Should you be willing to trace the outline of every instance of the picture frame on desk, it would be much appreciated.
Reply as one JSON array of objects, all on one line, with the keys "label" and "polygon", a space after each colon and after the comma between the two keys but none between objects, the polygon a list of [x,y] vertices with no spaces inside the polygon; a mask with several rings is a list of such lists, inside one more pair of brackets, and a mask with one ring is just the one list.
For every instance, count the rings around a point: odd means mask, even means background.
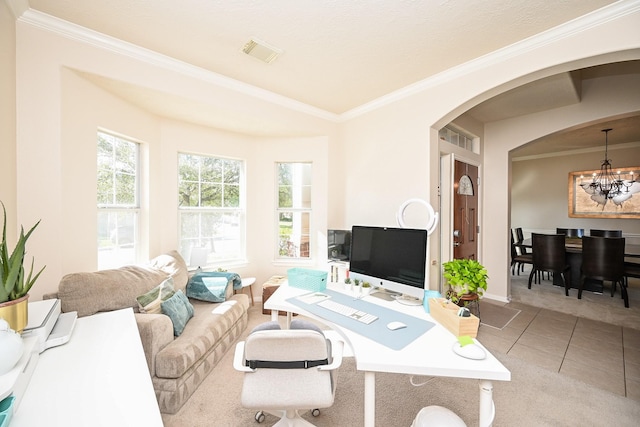
[{"label": "picture frame on desk", "polygon": [[640,166],[636,167],[617,168],[613,172],[617,174],[619,172],[622,177],[628,181],[632,178],[636,179],[628,188],[628,192],[622,197],[616,197],[612,199],[608,199],[596,194],[591,194],[589,185],[592,181],[594,172],[598,174],[599,170],[592,170],[569,172],[568,177],[568,215],[572,218],[597,218],[636,219],[640,218],[640,181],[636,181],[640,171]]}]

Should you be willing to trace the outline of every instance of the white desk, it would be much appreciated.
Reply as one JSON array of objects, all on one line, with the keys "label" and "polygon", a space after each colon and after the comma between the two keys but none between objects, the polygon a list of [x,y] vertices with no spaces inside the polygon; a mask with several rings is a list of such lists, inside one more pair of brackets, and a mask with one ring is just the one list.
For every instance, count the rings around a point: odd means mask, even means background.
[{"label": "white desk", "polygon": [[163,425],[132,309],[102,313],[78,319],[70,341],[66,344],[46,350],[40,356],[29,384],[21,402],[11,421],[11,427],[60,426],[159,426]]},{"label": "white desk", "polygon": [[[490,426],[493,421],[495,410],[492,398],[492,380],[510,381],[510,371],[487,350],[487,357],[481,361],[467,359],[455,354],[451,348],[458,339],[434,320],[424,310],[422,306],[408,306],[392,301],[387,301],[371,296],[366,296],[366,301],[373,303],[420,318],[433,321],[436,325],[416,340],[401,350],[396,351],[363,336],[318,317],[285,300],[309,292],[283,284],[270,297],[265,304],[265,308],[272,310],[272,320],[278,320],[277,310],[298,313],[323,322],[339,333],[350,346],[355,357],[357,370],[364,371],[365,378],[364,409],[365,427],[373,427],[375,423],[375,372],[383,372],[431,376],[441,376],[476,379],[480,380],[480,400],[479,423],[480,427]],[[339,292],[344,292],[343,285],[329,284],[330,289]]]}]

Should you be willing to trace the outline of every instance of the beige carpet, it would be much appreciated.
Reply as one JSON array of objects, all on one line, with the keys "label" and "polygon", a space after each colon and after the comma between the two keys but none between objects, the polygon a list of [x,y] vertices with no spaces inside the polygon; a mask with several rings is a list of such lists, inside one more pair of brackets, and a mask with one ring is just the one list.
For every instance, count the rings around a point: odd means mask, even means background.
[{"label": "beige carpet", "polygon": [[505,327],[521,312],[521,310],[515,309],[485,301],[481,301],[480,306],[481,324],[502,330]]},{"label": "beige carpet", "polygon": [[511,283],[511,293],[512,301],[556,311],[562,312],[576,316],[613,324],[634,329],[640,329],[640,279],[630,278],[628,291],[630,308],[625,308],[619,289],[614,297],[610,297],[610,289],[608,283],[603,294],[599,294],[583,291],[582,299],[577,299],[577,289],[570,289],[569,296],[565,296],[563,287],[553,285],[548,281],[544,281],[540,284],[533,284],[531,289],[527,289],[528,278],[530,267],[518,276],[512,276]]},{"label": "beige carpet", "polygon": [[[514,357],[492,351],[512,373],[512,382],[494,382],[494,400],[496,407],[494,426],[637,426],[640,418],[640,405],[635,401],[592,387],[573,379],[526,363]],[[420,408],[430,405],[442,405],[455,411],[470,426],[478,426],[478,381],[452,378],[414,378],[414,383],[429,382],[418,387],[411,384],[411,376],[379,373],[376,377],[376,425],[386,427],[409,426]],[[162,415],[166,427],[210,427],[259,426],[254,420],[254,411],[242,408],[239,403],[243,375],[232,368],[233,349],[230,350],[180,411],[174,415]],[[308,413],[305,417],[318,426],[363,426],[363,374],[355,370],[355,361],[347,357],[338,372],[336,400],[332,407],[322,410],[320,417],[314,419]],[[268,319],[257,306],[250,310],[250,323],[245,335],[256,325]],[[277,420],[270,415],[262,426],[272,426]]]}]

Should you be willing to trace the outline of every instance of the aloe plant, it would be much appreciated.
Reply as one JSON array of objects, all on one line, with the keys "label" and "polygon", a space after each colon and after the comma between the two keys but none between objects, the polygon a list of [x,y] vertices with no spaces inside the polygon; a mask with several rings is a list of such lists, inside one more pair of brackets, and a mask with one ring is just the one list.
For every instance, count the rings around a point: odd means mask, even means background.
[{"label": "aloe plant", "polygon": [[24,261],[26,250],[26,242],[40,222],[39,221],[25,234],[22,226],[19,238],[13,251],[9,253],[6,236],[7,222],[5,204],[1,202],[3,210],[3,225],[2,242],[0,246],[0,303],[16,300],[26,295],[38,278],[46,266],[41,269],[37,274],[33,275],[34,259],[31,260],[31,265],[28,276],[25,277]]}]

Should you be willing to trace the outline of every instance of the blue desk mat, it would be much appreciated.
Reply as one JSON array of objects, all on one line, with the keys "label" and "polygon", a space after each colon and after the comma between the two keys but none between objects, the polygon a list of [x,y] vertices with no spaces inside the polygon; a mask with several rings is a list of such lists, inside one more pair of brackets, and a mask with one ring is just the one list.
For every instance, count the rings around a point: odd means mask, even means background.
[{"label": "blue desk mat", "polygon": [[[287,301],[315,315],[366,337],[394,350],[400,350],[432,328],[435,324],[429,321],[421,319],[359,299],[354,299],[354,297],[327,289],[321,293],[331,296],[332,300],[376,316],[379,318],[368,325],[346,316],[338,314],[318,305],[305,303],[296,297],[289,298]],[[387,329],[387,324],[393,321],[400,321],[408,326],[394,331]]]}]

